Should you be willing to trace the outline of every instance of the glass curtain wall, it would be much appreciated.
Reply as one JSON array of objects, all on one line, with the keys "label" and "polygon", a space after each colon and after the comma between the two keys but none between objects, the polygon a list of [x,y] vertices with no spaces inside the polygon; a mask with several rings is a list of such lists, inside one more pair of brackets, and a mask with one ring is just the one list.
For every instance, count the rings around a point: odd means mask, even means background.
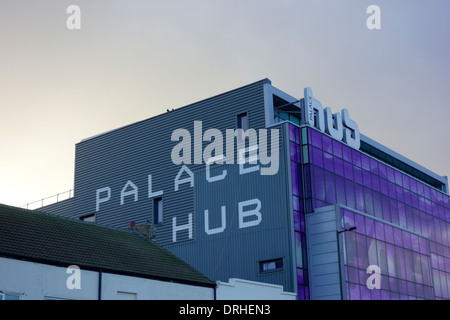
[{"label": "glass curtain wall", "polygon": [[[290,123],[291,170],[296,239],[298,280],[299,290],[308,288],[305,248],[306,241],[304,215],[312,212],[317,208],[330,205],[340,204],[366,214],[362,216],[350,211],[343,213],[344,225],[359,220],[356,232],[345,234],[345,248],[347,249],[346,274],[349,299],[450,299],[450,213],[449,196],[390,166],[357,150],[351,148],[310,127],[300,128]],[[363,279],[367,279],[366,269],[369,261],[374,261],[376,255],[376,262],[380,265],[384,287],[379,290],[371,290],[370,297]],[[307,293],[299,295],[299,299],[308,298]]]}]

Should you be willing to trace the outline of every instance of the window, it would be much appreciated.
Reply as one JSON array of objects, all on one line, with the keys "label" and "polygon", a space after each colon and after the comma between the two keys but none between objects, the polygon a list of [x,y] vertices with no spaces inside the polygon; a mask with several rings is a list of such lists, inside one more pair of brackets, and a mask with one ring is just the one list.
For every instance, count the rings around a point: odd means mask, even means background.
[{"label": "window", "polygon": [[279,117],[279,121],[287,120],[300,126],[301,118],[300,120],[301,112],[300,106],[296,105],[297,102],[290,102],[275,95],[273,95],[273,105],[275,112],[275,118]]},{"label": "window", "polygon": [[247,113],[243,113],[238,115],[237,116],[237,128],[239,129],[243,129],[244,132],[248,130],[249,127],[248,122],[248,115]]},{"label": "window", "polygon": [[238,134],[238,139],[241,140],[245,140],[247,131],[249,128],[248,119],[248,115],[247,113],[244,113],[237,115],[237,128],[243,130],[243,134],[242,135],[240,131]]},{"label": "window", "polygon": [[88,215],[87,215],[80,217],[80,220],[88,222],[95,222],[95,214],[90,214]]},{"label": "window", "polygon": [[281,258],[277,259],[264,261],[259,262],[259,266],[260,272],[266,272],[279,271],[283,270],[283,259]]},{"label": "window", "polygon": [[158,197],[153,200],[153,220],[154,224],[159,224],[163,222],[163,204],[162,197]]},{"label": "window", "polygon": [[0,292],[0,300],[19,300],[19,295],[13,294],[7,294]]},{"label": "window", "polygon": [[127,292],[117,291],[117,300],[137,300],[137,293],[135,293]]}]

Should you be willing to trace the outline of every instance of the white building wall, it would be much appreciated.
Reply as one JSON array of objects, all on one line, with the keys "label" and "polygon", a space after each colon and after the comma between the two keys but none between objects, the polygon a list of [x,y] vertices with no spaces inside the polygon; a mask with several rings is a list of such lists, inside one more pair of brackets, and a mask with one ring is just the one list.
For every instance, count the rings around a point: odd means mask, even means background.
[{"label": "white building wall", "polygon": [[19,260],[4,258],[0,257],[0,289],[3,293],[19,295],[21,300],[41,300],[47,298],[70,299],[85,299],[83,300],[97,299],[97,294],[98,274],[95,272],[85,271],[81,270],[81,289],[77,289],[69,290],[66,284],[71,274],[66,273],[67,268]]},{"label": "white building wall", "polygon": [[[68,267],[60,267],[44,264],[0,257],[0,292],[5,294],[18,295],[20,300],[66,299],[83,300],[97,300],[98,296],[99,272],[80,269],[80,289],[68,289],[67,280],[75,274],[66,272]],[[134,299],[139,300],[214,300],[214,288],[196,286],[114,274],[102,272],[102,300]],[[295,300],[297,294],[283,291],[283,286],[232,278],[227,282],[217,281],[216,300]]]},{"label": "white building wall", "polygon": [[226,282],[217,281],[216,296],[217,300],[296,300],[297,296],[295,293],[287,292],[283,291],[283,286],[245,280],[242,279],[230,278],[228,283]]},{"label": "white building wall", "polygon": [[134,297],[138,300],[214,300],[214,289],[203,287],[163,281],[111,274],[107,274],[103,273],[102,299],[109,300],[128,299]]},{"label": "white building wall", "polygon": [[[97,271],[80,270],[80,289],[69,289],[66,282],[74,273],[67,273],[67,267],[61,267],[0,257],[0,291],[6,294],[19,295],[21,300],[64,299],[98,300],[98,285],[99,275]],[[107,273],[102,273],[102,299],[130,299],[134,298],[139,300],[162,299],[172,300],[181,299],[210,300],[214,299],[214,288],[209,288],[175,283]]]}]

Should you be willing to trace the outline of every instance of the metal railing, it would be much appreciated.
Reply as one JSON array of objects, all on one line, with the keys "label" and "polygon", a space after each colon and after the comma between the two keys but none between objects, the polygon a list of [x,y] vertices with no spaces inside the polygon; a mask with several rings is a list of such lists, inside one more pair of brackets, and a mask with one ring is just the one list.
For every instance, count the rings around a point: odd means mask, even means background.
[{"label": "metal railing", "polygon": [[70,189],[70,190],[59,193],[55,195],[32,202],[28,203],[27,204],[22,206],[21,208],[31,209],[32,210],[40,208],[49,205],[57,203],[61,201],[67,200],[73,197],[73,189]]}]

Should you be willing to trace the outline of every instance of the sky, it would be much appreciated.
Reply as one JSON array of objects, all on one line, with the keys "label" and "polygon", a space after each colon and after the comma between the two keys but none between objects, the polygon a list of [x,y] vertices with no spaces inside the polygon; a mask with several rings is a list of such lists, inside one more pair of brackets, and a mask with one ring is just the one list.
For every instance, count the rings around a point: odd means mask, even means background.
[{"label": "sky", "polygon": [[[0,9],[0,203],[21,206],[72,189],[74,178],[75,144],[85,138],[166,112],[167,108],[178,108],[268,77],[274,86],[300,99],[305,87],[311,87],[315,98],[335,112],[347,107],[352,119],[357,122],[361,133],[440,175],[450,175],[450,106],[450,18],[450,0],[341,0],[140,0],[39,0],[1,0]],[[380,7],[380,29],[369,29],[366,22],[373,15],[366,11],[371,4]],[[66,21],[73,22],[73,12],[66,9],[72,4],[80,8],[79,29],[69,29]]]}]

